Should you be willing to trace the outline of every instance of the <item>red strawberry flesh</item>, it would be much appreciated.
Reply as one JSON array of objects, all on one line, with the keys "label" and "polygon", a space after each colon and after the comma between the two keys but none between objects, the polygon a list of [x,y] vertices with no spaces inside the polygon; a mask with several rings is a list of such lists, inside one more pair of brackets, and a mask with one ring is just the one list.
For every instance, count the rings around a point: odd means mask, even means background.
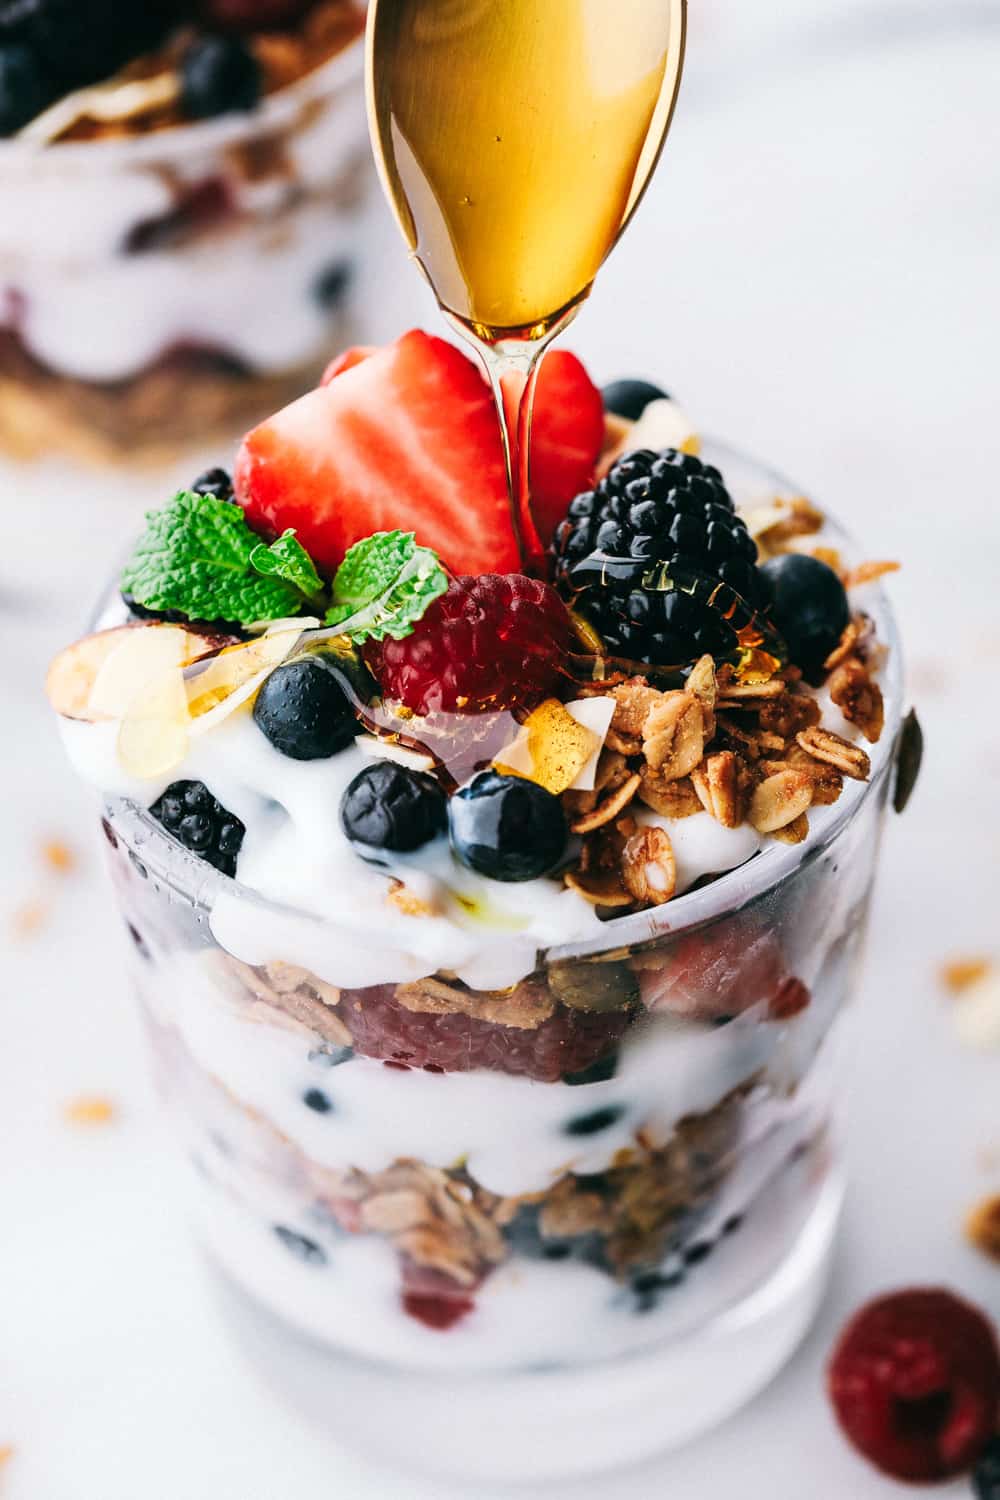
[{"label": "red strawberry flesh", "polygon": [[378,530],[414,530],[418,543],[434,549],[453,570],[480,572],[518,567],[519,550],[510,514],[502,452],[492,398],[475,366],[453,346],[415,330],[275,414],[248,434],[235,461],[234,487],[252,528],[272,537],[290,526],[321,569],[332,573],[352,544]]},{"label": "red strawberry flesh", "polygon": [[543,547],[547,547],[559,522],[565,518],[571,499],[591,487],[604,436],[604,408],[600,391],[590,379],[581,361],[568,350],[554,349],[543,357],[536,388],[532,422],[530,480],[530,505],[534,525]]},{"label": "red strawberry flesh", "polygon": [[[243,441],[233,474],[236,494],[253,529],[270,538],[291,527],[322,570],[332,573],[353,543],[377,530],[414,530],[419,543],[433,548],[452,571],[470,573],[514,571],[523,564],[517,531],[523,530],[527,555],[534,557],[540,549],[531,517],[518,529],[511,516],[500,431],[492,395],[477,365],[449,343],[414,330],[380,351],[361,346],[346,351],[327,368],[322,385],[258,425]],[[536,398],[532,467],[537,476],[540,529],[543,541],[576,493],[590,482],[603,431],[599,394],[574,356],[558,351],[543,361]]]}]

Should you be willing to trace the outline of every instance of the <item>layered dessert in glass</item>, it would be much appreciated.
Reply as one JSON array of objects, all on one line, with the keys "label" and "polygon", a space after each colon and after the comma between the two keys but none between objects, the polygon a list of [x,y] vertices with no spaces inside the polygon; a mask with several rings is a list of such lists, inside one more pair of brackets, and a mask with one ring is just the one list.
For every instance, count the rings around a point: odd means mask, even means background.
[{"label": "layered dessert in glass", "polygon": [[159,459],[218,430],[233,433],[313,383],[331,346],[344,336],[359,245],[360,215],[370,175],[361,86],[364,6],[355,0],[161,0],[149,5],[121,6],[106,0],[8,0],[0,6],[0,381],[0,450],[21,458],[63,452],[101,460],[147,455]]},{"label": "layered dessert in glass", "polygon": [[[829,517],[764,468],[694,434],[674,401],[634,381],[599,392],[571,353],[551,353],[541,366],[531,452],[532,512],[512,525],[490,392],[475,366],[449,344],[412,332],[385,350],[350,350],[315,390],[247,434],[232,472],[206,474],[150,518],[92,633],[56,658],[48,683],[72,763],[102,793],[104,833],[160,1087],[182,1144],[198,1228],[257,1351],[335,1433],[437,1468],[481,1473],[483,1423],[510,1422],[511,1442],[489,1452],[492,1478],[587,1472],[681,1440],[732,1410],[775,1371],[805,1330],[820,1295],[844,1186],[835,1128],[852,995],[900,731],[900,656],[879,575]],[[521,572],[521,549],[546,556],[544,578]]]}]

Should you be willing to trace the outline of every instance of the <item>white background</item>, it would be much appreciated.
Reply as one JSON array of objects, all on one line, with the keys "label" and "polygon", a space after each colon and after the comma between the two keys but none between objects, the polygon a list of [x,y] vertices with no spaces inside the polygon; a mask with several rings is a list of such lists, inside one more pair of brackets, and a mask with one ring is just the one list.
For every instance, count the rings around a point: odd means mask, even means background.
[{"label": "white background", "polygon": [[[1000,195],[1000,9],[993,0],[694,0],[688,74],[674,133],[650,195],[569,339],[601,379],[634,372],[662,378],[702,426],[781,466],[866,538],[870,555],[900,557],[906,569],[892,587],[907,640],[911,683],[930,741],[923,781],[911,811],[889,827],[862,1004],[864,1020],[849,1109],[853,1184],[832,1290],[813,1336],[767,1393],[712,1437],[640,1471],[546,1492],[550,1500],[706,1500],[739,1495],[741,1500],[870,1500],[896,1492],[852,1456],[833,1429],[822,1394],[823,1359],[844,1316],[876,1288],[942,1281],[998,1311],[1000,1274],[961,1242],[960,1217],[979,1195],[1000,1189],[1000,1056],[963,1050],[934,974],[945,957],[997,949],[1000,764],[1000,519],[998,418]],[[0,1474],[2,1500],[447,1500],[488,1500],[489,1448],[484,1444],[481,1482],[456,1488],[377,1470],[332,1448],[256,1383],[224,1339],[195,1257],[174,1214],[134,1018],[118,970],[121,952],[84,796],[65,771],[40,691],[43,662],[79,625],[107,564],[147,504],[170,493],[167,476],[84,477],[56,468],[0,471],[3,672],[0,1050],[0,1440],[17,1450]],[[435,327],[433,311],[380,209],[363,281],[373,301],[371,336],[384,340],[416,320]],[[64,1101],[83,1090],[115,1098],[117,1123],[89,1132],[63,1123]],[[38,848],[49,833],[79,849],[78,873],[62,879],[45,871]],[[17,913],[27,898],[42,903],[38,932],[18,936]]]}]

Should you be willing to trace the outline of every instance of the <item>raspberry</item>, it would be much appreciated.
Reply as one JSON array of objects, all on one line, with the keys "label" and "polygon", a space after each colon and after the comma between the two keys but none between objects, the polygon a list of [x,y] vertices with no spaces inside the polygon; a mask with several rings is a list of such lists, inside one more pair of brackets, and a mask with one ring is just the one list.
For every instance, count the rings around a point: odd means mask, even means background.
[{"label": "raspberry", "polygon": [[873,1301],[856,1314],[841,1335],[828,1366],[828,1390],[838,1420],[849,1441],[880,1470],[900,1479],[921,1482],[944,1479],[971,1469],[985,1449],[995,1429],[1000,1391],[1000,1355],[994,1330],[979,1311],[943,1289],[907,1290]]},{"label": "raspberry", "polygon": [[616,1046],[631,1018],[627,1011],[600,1013],[559,1010],[534,1030],[508,1027],[461,1014],[439,1014],[409,1011],[395,999],[393,986],[381,986],[345,993],[341,1009],[357,1052],[393,1065],[436,1072],[461,1072],[484,1069],[549,1083],[587,1068]]},{"label": "raspberry", "polygon": [[[623,456],[595,488],[573,499],[567,518],[557,528],[553,545],[555,579],[561,589],[574,595],[574,607],[593,625],[612,654],[661,666],[679,666],[705,652],[726,657],[737,645],[737,631],[767,600],[766,585],[755,565],[757,550],[715,467],[670,448],[658,454],[644,448]],[[743,602],[742,618],[734,609],[733,590]]]},{"label": "raspberry", "polygon": [[460,1286],[444,1273],[416,1263],[404,1255],[401,1261],[402,1282],[401,1301],[403,1309],[408,1315],[435,1331],[446,1331],[472,1311],[475,1305],[472,1294],[481,1283],[482,1278],[473,1285]]},{"label": "raspberry", "polygon": [[432,603],[409,637],[388,641],[366,647],[366,657],[387,698],[400,701],[421,716],[437,710],[474,714],[540,700],[553,687],[573,633],[565,606],[548,584],[517,574],[454,577],[446,593]]}]

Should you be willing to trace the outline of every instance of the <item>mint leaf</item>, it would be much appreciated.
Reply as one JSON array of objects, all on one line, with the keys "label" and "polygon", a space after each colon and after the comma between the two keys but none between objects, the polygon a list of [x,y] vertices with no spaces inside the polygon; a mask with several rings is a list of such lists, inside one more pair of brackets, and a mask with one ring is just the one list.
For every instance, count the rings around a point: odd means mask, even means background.
[{"label": "mint leaf", "polygon": [[289,529],[268,547],[263,543],[257,543],[250,555],[250,566],[263,577],[273,577],[286,581],[296,588],[309,600],[317,600],[324,592],[324,585],[310,557],[297,539],[293,530]]},{"label": "mint leaf", "polygon": [[447,590],[448,579],[436,555],[431,549],[416,546],[414,533],[395,531],[377,533],[357,543],[348,551],[333,580],[333,602],[325,617],[327,626],[346,625],[345,633],[357,645],[367,639],[382,640],[389,636],[397,640],[409,635],[431,602]]},{"label": "mint leaf", "polygon": [[[268,550],[248,525],[240,507],[211,496],[182,490],[161,509],[147,513],[147,526],[123,572],[120,586],[141,604],[156,610],[177,610],[192,619],[224,619],[247,626],[297,614],[314,597],[315,570],[294,538],[282,538]],[[276,559],[262,570],[251,559],[259,551]]]}]

